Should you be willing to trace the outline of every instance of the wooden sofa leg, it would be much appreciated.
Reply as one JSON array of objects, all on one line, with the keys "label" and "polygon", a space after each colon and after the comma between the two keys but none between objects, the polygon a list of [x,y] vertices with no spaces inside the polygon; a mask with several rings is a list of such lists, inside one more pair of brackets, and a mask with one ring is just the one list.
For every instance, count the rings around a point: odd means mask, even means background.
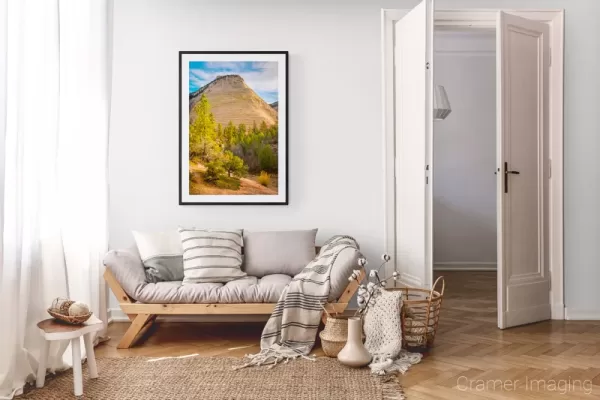
[{"label": "wooden sofa leg", "polygon": [[127,349],[131,347],[140,333],[145,327],[149,328],[152,324],[157,315],[153,314],[137,314],[133,320],[130,326],[126,332],[117,346],[118,349]]}]

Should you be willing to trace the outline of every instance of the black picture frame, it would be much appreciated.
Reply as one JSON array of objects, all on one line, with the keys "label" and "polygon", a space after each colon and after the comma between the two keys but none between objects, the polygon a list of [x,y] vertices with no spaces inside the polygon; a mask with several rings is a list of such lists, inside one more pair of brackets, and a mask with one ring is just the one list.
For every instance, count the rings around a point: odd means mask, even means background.
[{"label": "black picture frame", "polygon": [[[178,162],[179,180],[179,205],[289,205],[289,93],[289,51],[179,51],[179,79],[178,83],[179,107],[178,113],[179,127],[179,144],[178,148],[179,152]],[[280,119],[282,111],[285,116],[285,120],[283,124],[284,130],[285,145],[282,149],[278,146],[278,160],[283,150],[285,158],[284,188],[278,187],[278,194],[283,191],[284,200],[264,201],[186,201],[183,197],[183,180],[184,176],[183,165],[183,154],[184,150],[183,135],[183,95],[183,57],[187,55],[247,55],[277,55],[282,56],[285,63],[283,70],[285,71],[285,91],[283,97],[285,107],[282,109],[278,106],[278,118],[279,122],[278,140],[280,140],[282,134],[280,130],[282,126]],[[278,97],[278,104],[281,105],[282,98]],[[256,195],[236,195],[252,197]],[[185,158],[189,161],[189,152]],[[189,103],[185,105],[189,108]],[[189,116],[187,122],[189,125]]]}]

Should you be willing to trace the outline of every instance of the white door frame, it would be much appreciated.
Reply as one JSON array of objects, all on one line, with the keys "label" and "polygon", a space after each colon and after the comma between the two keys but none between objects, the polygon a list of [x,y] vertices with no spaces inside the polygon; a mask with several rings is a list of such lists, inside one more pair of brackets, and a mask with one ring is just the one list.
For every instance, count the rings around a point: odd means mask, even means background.
[{"label": "white door frame", "polygon": [[[550,190],[550,266],[552,319],[565,319],[564,304],[563,236],[563,86],[564,54],[564,10],[501,10],[505,12],[549,24],[550,30],[550,50],[551,54],[550,79],[550,147],[551,167]],[[382,51],[382,94],[384,139],[383,144],[385,175],[385,223],[384,232],[386,252],[392,256],[389,273],[396,269],[395,194],[395,176],[394,92],[393,41],[394,22],[402,18],[409,10],[382,9],[381,16]],[[460,9],[455,10],[435,10],[435,25],[446,27],[465,27],[491,29],[496,29],[496,21],[498,9]]]}]

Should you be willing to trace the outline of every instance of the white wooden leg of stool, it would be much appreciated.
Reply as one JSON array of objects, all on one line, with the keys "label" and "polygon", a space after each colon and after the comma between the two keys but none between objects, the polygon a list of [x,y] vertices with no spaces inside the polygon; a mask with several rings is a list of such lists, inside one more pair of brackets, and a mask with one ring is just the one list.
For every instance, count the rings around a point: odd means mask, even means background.
[{"label": "white wooden leg of stool", "polygon": [[84,342],[86,351],[88,368],[89,376],[91,378],[98,378],[98,374],[93,345],[93,337],[94,333],[88,333],[84,335]]},{"label": "white wooden leg of stool", "polygon": [[72,351],[73,365],[74,388],[74,392],[75,396],[80,396],[83,394],[82,371],[81,354],[81,350],[80,337],[71,340]]},{"label": "white wooden leg of stool", "polygon": [[44,339],[43,340],[40,356],[37,373],[36,380],[36,387],[41,388],[44,386],[45,380],[46,371],[46,367],[48,356],[50,342]]}]

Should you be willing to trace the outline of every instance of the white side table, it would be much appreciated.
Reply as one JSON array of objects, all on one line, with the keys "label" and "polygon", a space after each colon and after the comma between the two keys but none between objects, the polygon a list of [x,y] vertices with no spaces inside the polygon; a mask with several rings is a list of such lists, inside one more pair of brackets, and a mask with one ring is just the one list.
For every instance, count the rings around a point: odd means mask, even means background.
[{"label": "white side table", "polygon": [[74,392],[75,396],[83,396],[82,367],[80,337],[83,336],[87,355],[89,374],[90,378],[98,378],[98,373],[95,358],[93,344],[93,333],[102,330],[104,325],[102,321],[92,315],[83,325],[71,325],[59,322],[54,319],[47,319],[40,322],[37,325],[40,330],[44,340],[37,373],[36,384],[39,389],[44,386],[46,371],[46,365],[50,342],[56,340],[70,340],[72,349],[73,370],[74,382]]}]

